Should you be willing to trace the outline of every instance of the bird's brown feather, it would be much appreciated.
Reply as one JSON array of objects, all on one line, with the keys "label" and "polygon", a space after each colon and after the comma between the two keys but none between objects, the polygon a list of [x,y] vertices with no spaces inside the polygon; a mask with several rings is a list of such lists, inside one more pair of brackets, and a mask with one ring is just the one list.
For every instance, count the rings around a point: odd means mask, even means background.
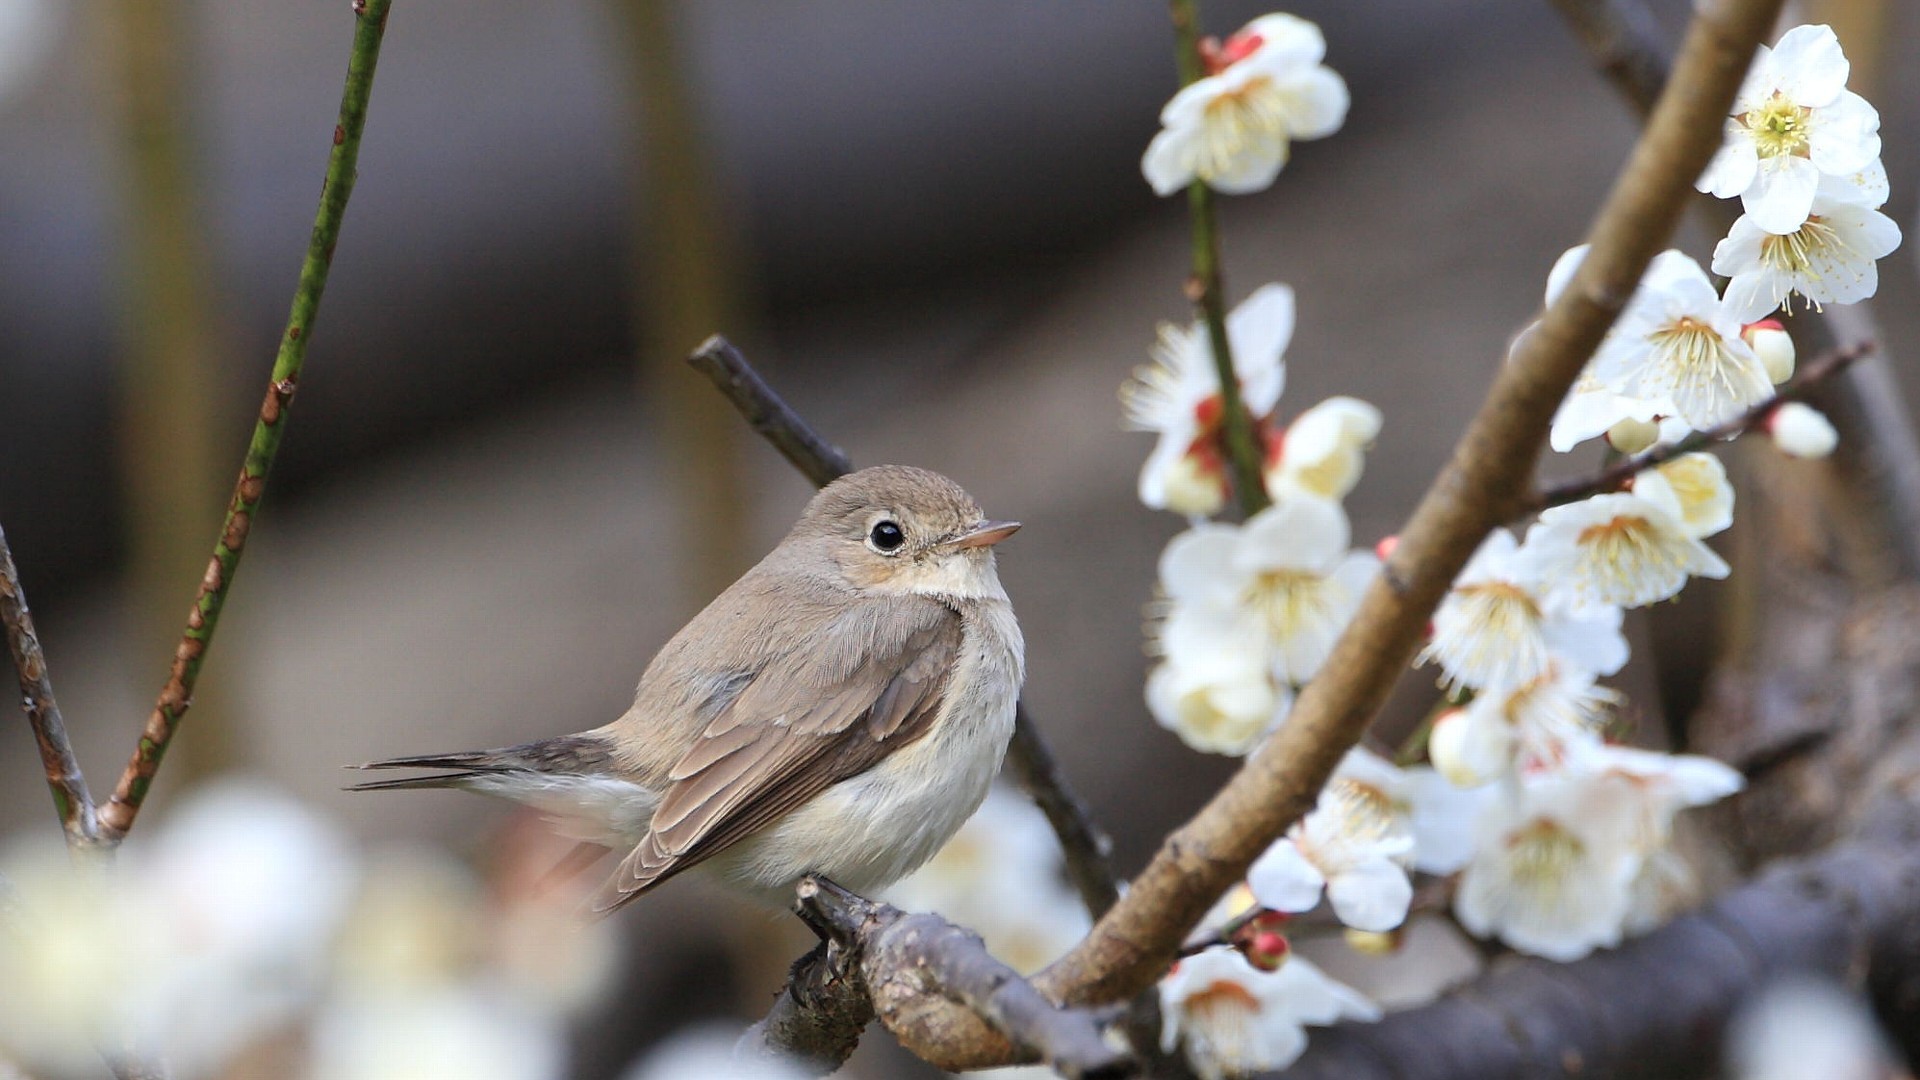
[{"label": "bird's brown feather", "polygon": [[[771,824],[832,785],[857,775],[925,733],[939,713],[963,638],[961,616],[949,606],[929,598],[906,596],[870,599],[832,621],[888,628],[883,641],[870,629],[863,647],[848,654],[851,663],[824,662],[819,650],[791,649],[745,683],[668,772],[670,782],[648,832],[594,899],[595,911],[610,911],[678,873],[716,855],[748,835]],[[846,625],[821,628],[845,632]]]}]

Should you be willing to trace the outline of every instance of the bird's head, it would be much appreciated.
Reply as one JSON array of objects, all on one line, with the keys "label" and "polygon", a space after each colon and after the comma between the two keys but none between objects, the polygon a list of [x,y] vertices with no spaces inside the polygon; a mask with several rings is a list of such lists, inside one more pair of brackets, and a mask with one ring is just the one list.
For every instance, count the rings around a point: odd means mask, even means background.
[{"label": "bird's head", "polygon": [[956,598],[1005,597],[995,574],[992,547],[1021,527],[1019,522],[986,520],[975,501],[958,484],[936,472],[905,466],[875,466],[845,475],[819,491],[795,528],[795,535],[823,545],[834,565],[852,586],[883,593],[909,593]]}]

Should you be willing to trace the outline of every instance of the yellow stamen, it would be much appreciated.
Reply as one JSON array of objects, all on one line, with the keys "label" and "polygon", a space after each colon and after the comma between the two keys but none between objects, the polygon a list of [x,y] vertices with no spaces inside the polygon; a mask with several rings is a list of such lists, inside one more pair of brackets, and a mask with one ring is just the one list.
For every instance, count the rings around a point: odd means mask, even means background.
[{"label": "yellow stamen", "polygon": [[1758,156],[1765,158],[1785,156],[1809,157],[1809,108],[1798,106],[1777,91],[1759,108],[1748,112],[1741,119],[1753,137]]}]

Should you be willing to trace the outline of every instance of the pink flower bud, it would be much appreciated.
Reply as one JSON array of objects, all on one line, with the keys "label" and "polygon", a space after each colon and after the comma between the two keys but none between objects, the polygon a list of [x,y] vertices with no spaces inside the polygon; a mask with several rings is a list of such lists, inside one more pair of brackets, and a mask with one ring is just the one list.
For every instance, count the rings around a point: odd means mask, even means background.
[{"label": "pink flower bud", "polygon": [[1282,966],[1290,952],[1290,944],[1284,936],[1276,932],[1264,931],[1253,935],[1243,945],[1243,952],[1250,964],[1259,970],[1273,972]]},{"label": "pink flower bud", "polygon": [[1377,557],[1384,562],[1391,558],[1397,548],[1400,538],[1395,534],[1384,537],[1377,542],[1374,550]]}]

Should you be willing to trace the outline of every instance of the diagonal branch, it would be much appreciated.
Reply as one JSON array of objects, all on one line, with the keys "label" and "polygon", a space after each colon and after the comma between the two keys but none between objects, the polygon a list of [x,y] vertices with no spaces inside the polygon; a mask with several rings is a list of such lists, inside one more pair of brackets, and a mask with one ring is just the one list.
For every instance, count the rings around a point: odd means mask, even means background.
[{"label": "diagonal branch", "polygon": [[1592,475],[1550,485],[1538,491],[1523,511],[1528,513],[1577,501],[1594,495],[1622,490],[1638,473],[1763,426],[1782,404],[1805,399],[1823,382],[1876,351],[1874,342],[1863,342],[1830,351],[1801,369],[1800,375],[1773,396],[1719,426],[1703,431],[1696,431],[1679,440],[1616,463]]},{"label": "diagonal branch", "polygon": [[69,739],[49,678],[44,657],[4,532],[0,529],[0,624],[4,624],[5,634],[23,698],[22,705],[36,741],[56,807],[69,847],[86,847],[98,842],[96,811]]},{"label": "diagonal branch", "polygon": [[347,204],[357,173],[357,161],[372,84],[391,0],[354,0],[356,32],[321,198],[289,316],[273,366],[269,384],[218,539],[164,685],[140,739],[107,805],[99,811],[102,836],[115,844],[131,829],[168,747],[192,701],[194,687],[236,573],[282,437],[285,418],[296,391]]},{"label": "diagonal branch", "polygon": [[[1007,754],[1007,765],[1046,816],[1062,846],[1069,876],[1091,914],[1097,918],[1113,905],[1118,894],[1109,857],[1111,842],[1094,821],[1089,809],[1069,785],[1057,761],[1023,704],[1017,708],[1015,732]],[[707,377],[732,402],[749,424],[818,487],[854,469],[848,455],[819,435],[766,384],[736,347],[718,334],[703,342],[688,359],[688,363]]]}]

